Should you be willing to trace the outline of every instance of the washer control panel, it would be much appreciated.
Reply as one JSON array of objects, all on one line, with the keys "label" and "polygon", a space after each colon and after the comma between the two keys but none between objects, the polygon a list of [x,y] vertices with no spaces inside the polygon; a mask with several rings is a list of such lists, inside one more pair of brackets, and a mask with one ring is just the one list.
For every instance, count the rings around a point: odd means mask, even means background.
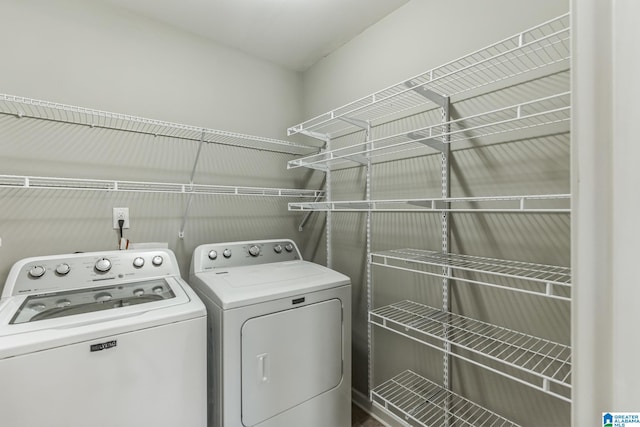
[{"label": "washer control panel", "polygon": [[202,245],[195,249],[192,264],[192,271],[198,272],[221,268],[255,265],[262,264],[297,260],[301,260],[302,258],[296,244],[290,240],[283,239],[281,240],[270,240],[237,242],[217,243]]},{"label": "washer control panel", "polygon": [[10,271],[2,296],[18,295],[80,288],[102,284],[106,285],[125,281],[158,277],[175,276],[180,276],[178,265],[174,253],[167,249],[150,250],[108,251],[103,252],[85,253],[37,257],[24,259],[16,263]]}]

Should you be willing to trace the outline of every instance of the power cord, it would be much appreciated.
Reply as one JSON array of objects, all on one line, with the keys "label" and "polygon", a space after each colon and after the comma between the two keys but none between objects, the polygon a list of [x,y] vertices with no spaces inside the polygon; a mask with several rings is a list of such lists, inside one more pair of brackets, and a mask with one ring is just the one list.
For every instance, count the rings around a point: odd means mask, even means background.
[{"label": "power cord", "polygon": [[120,237],[120,240],[122,240],[123,236],[123,231],[124,219],[119,219],[118,221]]}]

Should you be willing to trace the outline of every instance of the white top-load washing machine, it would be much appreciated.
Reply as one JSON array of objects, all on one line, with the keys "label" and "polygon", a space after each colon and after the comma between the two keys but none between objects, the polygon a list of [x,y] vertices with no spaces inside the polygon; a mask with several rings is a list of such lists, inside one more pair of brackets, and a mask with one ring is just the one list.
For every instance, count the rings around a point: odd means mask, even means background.
[{"label": "white top-load washing machine", "polygon": [[351,425],[351,287],[349,277],[325,267],[303,260],[294,242],[287,240],[260,241],[206,244],[196,248],[191,262],[190,283],[207,307],[209,318],[209,381],[210,427],[347,427]]},{"label": "white top-load washing machine", "polygon": [[166,249],[157,250],[86,253],[30,258],[19,261],[11,269],[0,300],[0,425],[8,427],[147,427],[206,427],[206,308],[181,277],[174,254]]}]

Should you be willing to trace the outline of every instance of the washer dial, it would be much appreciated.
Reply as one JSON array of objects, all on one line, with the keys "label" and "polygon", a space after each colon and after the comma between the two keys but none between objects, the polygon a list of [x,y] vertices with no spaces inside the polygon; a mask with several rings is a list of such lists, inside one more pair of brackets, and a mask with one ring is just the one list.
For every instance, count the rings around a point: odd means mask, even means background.
[{"label": "washer dial", "polygon": [[278,245],[275,245],[273,249],[274,249],[274,252],[278,253],[278,254],[282,252],[283,249],[281,245],[280,244],[276,244]]},{"label": "washer dial", "polygon": [[162,265],[163,261],[163,257],[159,255],[152,257],[152,263],[154,266],[158,266]]},{"label": "washer dial", "polygon": [[232,254],[231,250],[227,248],[228,249],[224,249],[223,254],[223,255],[225,258],[229,258],[233,255]]},{"label": "washer dial", "polygon": [[111,269],[112,265],[111,261],[106,258],[102,258],[96,262],[95,265],[95,269],[100,272],[107,272]]},{"label": "washer dial", "polygon": [[211,260],[213,260],[217,259],[218,254],[216,250],[210,250],[208,254],[208,258]]},{"label": "washer dial", "polygon": [[34,266],[29,270],[28,275],[33,278],[37,278],[41,277],[45,274],[46,270],[43,266]]},{"label": "washer dial", "polygon": [[285,250],[288,252],[292,252],[293,250],[293,245],[291,243],[287,243],[285,246]]},{"label": "washer dial", "polygon": [[144,266],[145,261],[144,258],[140,257],[136,257],[133,261],[133,266],[137,268],[142,268],[140,267]]},{"label": "washer dial", "polygon": [[250,246],[248,251],[251,256],[256,257],[260,254],[260,249],[257,245],[254,245]]},{"label": "washer dial", "polygon": [[58,265],[57,264],[55,271],[58,274],[63,276],[69,273],[71,269],[71,268],[68,263],[63,263]]}]

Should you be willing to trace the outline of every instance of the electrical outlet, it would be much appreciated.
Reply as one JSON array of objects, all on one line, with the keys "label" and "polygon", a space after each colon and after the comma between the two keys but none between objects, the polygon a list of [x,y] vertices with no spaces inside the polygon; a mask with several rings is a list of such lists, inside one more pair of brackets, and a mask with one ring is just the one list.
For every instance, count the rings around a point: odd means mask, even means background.
[{"label": "electrical outlet", "polygon": [[119,225],[118,220],[124,220],[123,229],[130,229],[129,212],[129,208],[125,207],[121,208],[113,208],[113,229],[119,229]]}]

